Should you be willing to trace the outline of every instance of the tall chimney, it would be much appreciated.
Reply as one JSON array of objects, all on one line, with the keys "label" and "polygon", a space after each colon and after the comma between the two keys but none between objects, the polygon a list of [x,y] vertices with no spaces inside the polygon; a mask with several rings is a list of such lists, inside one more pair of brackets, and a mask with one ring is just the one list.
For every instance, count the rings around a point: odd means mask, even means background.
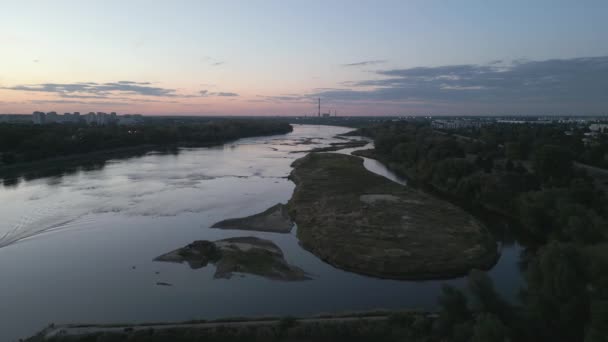
[{"label": "tall chimney", "polygon": [[321,115],[321,101],[319,97],[318,99],[318,117],[322,116]]}]

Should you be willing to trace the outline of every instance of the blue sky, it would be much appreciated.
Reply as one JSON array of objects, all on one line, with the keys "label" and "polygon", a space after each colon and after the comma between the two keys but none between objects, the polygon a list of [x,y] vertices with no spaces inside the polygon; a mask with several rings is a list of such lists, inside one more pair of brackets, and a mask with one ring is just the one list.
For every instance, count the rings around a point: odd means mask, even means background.
[{"label": "blue sky", "polygon": [[314,112],[314,98],[320,95],[328,108],[352,115],[421,114],[608,114],[608,97],[595,89],[608,86],[608,40],[608,1],[237,1],[22,1],[4,2],[0,16],[0,112],[28,113],[35,110],[79,111],[96,110],[158,114],[294,115]]}]

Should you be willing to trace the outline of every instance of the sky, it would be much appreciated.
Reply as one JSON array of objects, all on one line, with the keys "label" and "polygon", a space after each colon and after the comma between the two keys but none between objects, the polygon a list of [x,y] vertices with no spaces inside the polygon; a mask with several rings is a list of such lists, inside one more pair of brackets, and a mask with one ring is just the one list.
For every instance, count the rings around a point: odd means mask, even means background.
[{"label": "sky", "polygon": [[585,115],[608,114],[608,0],[546,1],[428,0],[424,1],[336,0],[163,1],[112,0],[94,1],[0,0],[0,113],[30,113],[37,110],[64,112],[111,111],[152,115],[293,115],[316,114],[316,98],[322,98],[323,111],[334,110],[340,115]]}]

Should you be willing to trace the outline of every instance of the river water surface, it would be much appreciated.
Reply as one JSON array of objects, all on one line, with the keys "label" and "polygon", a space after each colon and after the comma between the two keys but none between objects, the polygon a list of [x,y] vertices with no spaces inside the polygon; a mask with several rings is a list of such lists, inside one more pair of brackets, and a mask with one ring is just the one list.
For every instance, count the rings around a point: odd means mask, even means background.
[{"label": "river water surface", "polygon": [[[240,316],[271,315],[311,315],[324,312],[367,310],[381,308],[435,309],[443,282],[464,288],[467,279],[420,281],[401,281],[377,279],[342,271],[323,262],[300,247],[294,231],[290,234],[210,229],[213,223],[227,218],[240,217],[258,213],[279,202],[287,203],[295,186],[286,178],[291,170],[290,163],[306,153],[289,153],[339,142],[334,136],[351,130],[343,127],[296,125],[292,134],[242,139],[219,147],[182,149],[176,154],[150,153],[144,156],[110,161],[102,168],[83,170],[58,176],[18,182],[0,189],[0,341],[12,341],[29,336],[49,324],[172,321]],[[282,249],[288,262],[301,268],[312,275],[313,280],[298,282],[274,281],[251,275],[239,275],[229,279],[213,279],[214,266],[193,270],[185,264],[154,262],[155,257],[197,240],[215,240],[239,236],[254,236],[271,240]],[[498,264],[489,272],[499,292],[509,299],[515,298],[521,278],[517,264],[521,247],[516,244],[504,244]],[[367,168],[397,182],[404,182],[374,160],[365,160]],[[355,149],[340,151],[347,154]]]}]

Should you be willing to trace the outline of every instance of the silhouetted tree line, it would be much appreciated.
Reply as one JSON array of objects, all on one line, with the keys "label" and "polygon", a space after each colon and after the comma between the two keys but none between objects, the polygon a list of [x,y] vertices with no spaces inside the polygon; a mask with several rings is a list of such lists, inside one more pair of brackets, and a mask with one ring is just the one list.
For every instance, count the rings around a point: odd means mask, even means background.
[{"label": "silhouetted tree line", "polygon": [[134,126],[122,126],[52,125],[22,125],[0,124],[0,165],[6,165],[98,151],[140,146],[144,145],[165,146],[173,145],[178,146],[203,146],[220,143],[240,138],[247,137],[286,133],[291,131],[292,127],[288,124],[283,122],[267,120],[231,120],[227,119],[204,122],[196,122],[185,124],[150,123]]},{"label": "silhouetted tree line", "polygon": [[483,273],[473,272],[470,277],[469,298],[456,288],[446,287],[440,300],[442,310],[436,325],[433,339],[452,341],[607,341],[608,335],[608,206],[606,195],[590,176],[573,164],[577,160],[587,161],[589,148],[580,142],[580,137],[565,135],[562,126],[519,126],[499,125],[484,127],[464,135],[434,131],[425,123],[387,123],[362,129],[361,133],[375,138],[375,156],[420,186],[427,186],[470,209],[481,208],[507,215],[519,221],[529,247],[522,263],[527,284],[521,291],[521,303],[509,304],[496,293],[490,280]]}]

